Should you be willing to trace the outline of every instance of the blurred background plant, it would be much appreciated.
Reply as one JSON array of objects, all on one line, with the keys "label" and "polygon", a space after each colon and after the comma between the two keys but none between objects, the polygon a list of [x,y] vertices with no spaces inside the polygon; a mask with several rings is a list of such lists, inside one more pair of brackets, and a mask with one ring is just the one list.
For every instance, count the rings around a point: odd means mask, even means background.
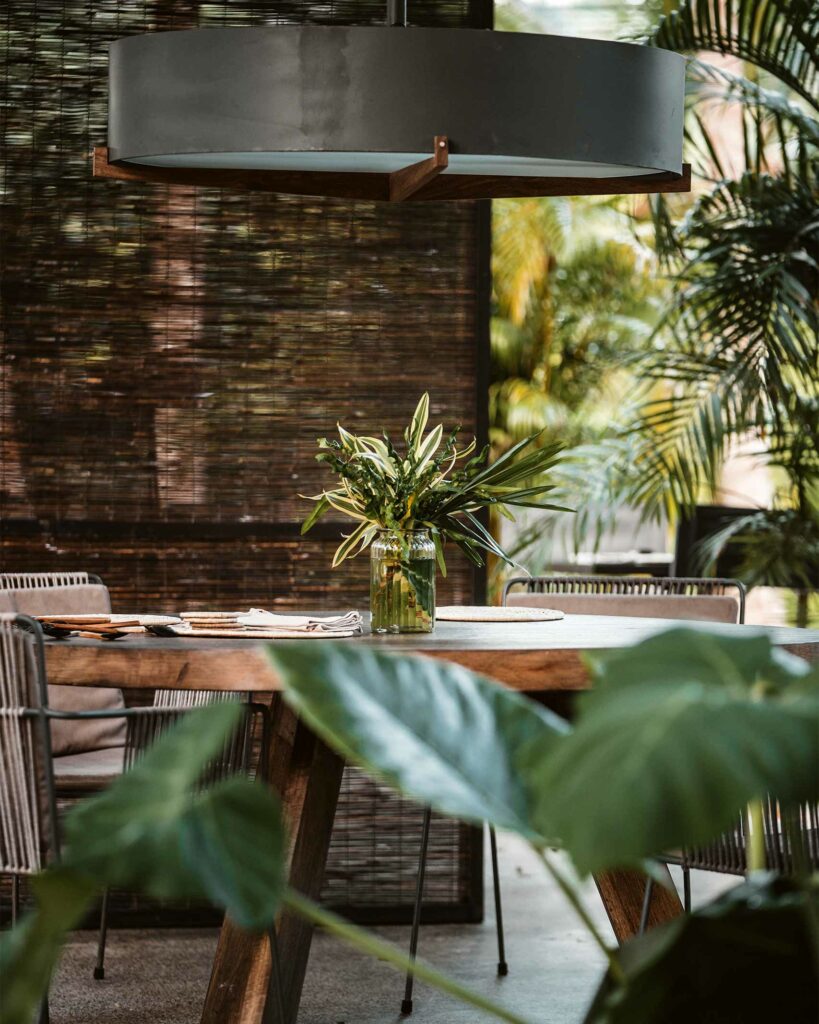
[{"label": "blurred background plant", "polygon": [[[819,10],[813,0],[780,0],[769,4],[740,0],[727,15],[721,0],[687,0],[677,8],[667,3],[648,43],[694,56],[688,66],[686,157],[692,163],[696,187],[691,196],[658,197],[643,206],[631,200],[549,200],[495,204],[492,439],[497,452],[535,423],[576,447],[563,472],[564,502],[579,509],[571,528],[573,548],[595,548],[606,530],[629,510],[636,510],[638,524],[674,524],[700,504],[733,497],[720,491],[724,467],[740,448],[749,448],[772,480],[768,504],[699,545],[700,572],[732,546],[735,570],[750,585],[789,586],[797,592],[797,621],[808,622],[808,594],[819,584]],[[554,560],[556,521],[540,519],[528,522],[517,538],[516,552],[540,572]],[[645,35],[647,26],[629,5],[618,5],[624,16],[613,24],[612,36]],[[518,5],[503,5],[500,23],[512,28]],[[655,3],[640,13],[645,19],[660,13]]]}]

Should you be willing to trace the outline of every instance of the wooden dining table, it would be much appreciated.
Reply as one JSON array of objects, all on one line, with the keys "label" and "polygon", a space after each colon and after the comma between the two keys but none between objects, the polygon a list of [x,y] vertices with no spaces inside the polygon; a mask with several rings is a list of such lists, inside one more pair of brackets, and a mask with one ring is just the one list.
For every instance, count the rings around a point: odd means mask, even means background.
[{"label": "wooden dining table", "polygon": [[[313,899],[319,897],[343,768],[342,759],[315,736],[281,699],[281,681],[265,656],[266,643],[293,643],[289,640],[166,638],[135,634],[114,642],[74,638],[64,641],[46,641],[46,666],[50,684],[108,686],[126,689],[186,689],[272,693],[268,779],[281,798],[289,836],[289,877],[291,885]],[[585,651],[622,648],[678,623],[657,619],[570,615],[559,621],[516,623],[439,622],[432,634],[365,635],[341,641],[397,654],[419,654],[449,661],[489,676],[500,683],[544,702],[589,687],[588,673],[582,656]],[[271,959],[267,936],[245,932],[225,918],[220,935],[202,1015],[202,1024],[266,1024],[274,1018],[270,989]],[[277,928],[285,1011],[288,1024],[296,1021],[312,937],[312,925],[286,912]],[[621,941],[637,933],[644,888],[644,876],[628,871],[614,871],[595,879],[615,935]],[[788,628],[767,629],[774,644],[812,661],[819,659],[819,631]],[[649,923],[652,927],[683,912],[673,887],[656,887]],[[752,632],[756,627],[708,624],[729,636]]]}]

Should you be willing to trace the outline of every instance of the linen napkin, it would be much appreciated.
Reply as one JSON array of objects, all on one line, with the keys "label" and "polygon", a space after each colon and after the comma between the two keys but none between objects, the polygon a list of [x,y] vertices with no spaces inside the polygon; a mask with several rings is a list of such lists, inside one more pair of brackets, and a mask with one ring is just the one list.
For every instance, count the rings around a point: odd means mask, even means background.
[{"label": "linen napkin", "polygon": [[328,616],[287,615],[272,613],[262,609],[251,608],[249,612],[237,616],[237,623],[247,629],[277,629],[292,632],[309,632],[358,634],[363,631],[362,615],[357,611],[350,611],[342,615]]}]

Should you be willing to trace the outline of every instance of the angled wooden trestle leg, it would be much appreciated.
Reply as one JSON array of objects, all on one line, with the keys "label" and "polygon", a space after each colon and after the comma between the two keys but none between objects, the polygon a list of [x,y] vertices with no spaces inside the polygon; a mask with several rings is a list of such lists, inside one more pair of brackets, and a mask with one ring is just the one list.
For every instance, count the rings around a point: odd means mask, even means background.
[{"label": "angled wooden trestle leg", "polygon": [[[318,897],[323,877],[344,762],[301,723],[276,694],[271,711],[271,738],[268,765],[268,780],[281,799],[290,843],[288,853],[290,885],[313,900]],[[244,932],[226,918],[223,923],[201,1020],[203,1024],[295,1024],[311,944],[313,925],[285,912],[278,922],[276,944],[280,960],[281,1000],[268,996],[277,986],[270,984],[271,960],[269,935]],[[283,1007],[286,1020],[280,1021],[279,1005]]]}]

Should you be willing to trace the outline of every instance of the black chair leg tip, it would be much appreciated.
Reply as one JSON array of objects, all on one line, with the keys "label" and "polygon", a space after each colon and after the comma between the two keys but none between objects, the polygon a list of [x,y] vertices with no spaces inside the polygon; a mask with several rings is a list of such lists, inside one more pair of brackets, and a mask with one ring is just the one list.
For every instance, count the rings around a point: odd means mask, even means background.
[{"label": "black chair leg tip", "polygon": [[413,1010],[413,1000],[402,1000],[401,1009],[401,1015],[408,1015],[412,1014]]},{"label": "black chair leg tip", "polygon": [[508,965],[505,961],[498,962],[497,972],[499,976],[507,976],[509,972]]},{"label": "black chair leg tip", "polygon": [[95,967],[93,970],[93,976],[95,980],[103,980],[105,976],[105,972],[104,968],[100,967]]}]

